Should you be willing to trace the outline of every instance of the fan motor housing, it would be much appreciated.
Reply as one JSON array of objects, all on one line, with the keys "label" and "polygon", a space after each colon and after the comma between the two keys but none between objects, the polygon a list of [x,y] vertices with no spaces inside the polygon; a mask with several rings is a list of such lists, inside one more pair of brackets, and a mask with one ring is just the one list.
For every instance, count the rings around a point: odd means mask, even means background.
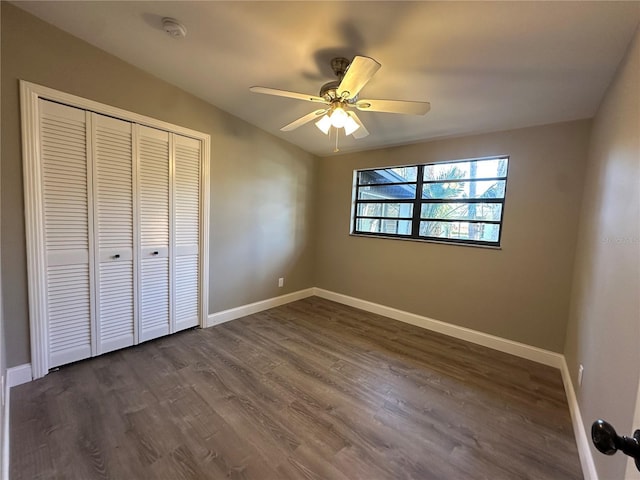
[{"label": "fan motor housing", "polygon": [[353,97],[350,99],[341,99],[338,94],[338,88],[341,82],[339,81],[332,81],[323,85],[320,90],[319,96],[325,98],[329,102],[333,102],[339,100],[342,102],[349,104],[354,104],[358,101],[358,96]]},{"label": "fan motor housing", "polygon": [[331,67],[338,79],[327,83],[322,86],[319,93],[319,96],[325,98],[327,101],[332,103],[338,100],[345,103],[352,104],[356,103],[357,99],[357,96],[347,100],[345,99],[341,99],[338,94],[338,88],[351,63],[347,58],[341,57],[336,57],[331,60]]},{"label": "fan motor housing", "polygon": [[338,98],[337,91],[341,81],[335,80],[327,83],[322,86],[320,90],[319,96],[326,98],[329,100],[333,100]]}]

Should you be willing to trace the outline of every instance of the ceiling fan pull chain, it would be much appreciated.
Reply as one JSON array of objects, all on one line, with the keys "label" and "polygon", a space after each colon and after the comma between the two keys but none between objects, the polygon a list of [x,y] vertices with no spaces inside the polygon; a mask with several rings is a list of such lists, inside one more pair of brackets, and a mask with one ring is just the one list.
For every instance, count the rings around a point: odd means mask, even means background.
[{"label": "ceiling fan pull chain", "polygon": [[338,128],[333,128],[335,129],[336,137],[335,142],[335,146],[334,153],[339,152],[338,144],[339,130]]}]

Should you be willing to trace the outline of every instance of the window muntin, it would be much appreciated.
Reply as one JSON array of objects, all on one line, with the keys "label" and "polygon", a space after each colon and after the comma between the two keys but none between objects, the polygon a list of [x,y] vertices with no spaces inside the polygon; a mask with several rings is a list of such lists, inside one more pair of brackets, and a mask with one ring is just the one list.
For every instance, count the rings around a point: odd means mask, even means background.
[{"label": "window muntin", "polygon": [[455,240],[462,240],[471,242],[480,238],[485,242],[493,242],[497,243],[499,240],[499,225],[479,222],[462,222],[420,221],[420,233],[421,237]]},{"label": "window muntin", "polygon": [[457,202],[453,203],[444,203],[440,204],[432,203],[423,203],[421,206],[421,219],[435,220],[445,218],[448,220],[472,220],[479,221],[483,220],[496,221],[500,221],[502,214],[502,203],[460,203]]},{"label": "window muntin", "polygon": [[407,220],[401,220],[377,218],[359,218],[357,221],[357,228],[362,231],[365,231],[369,233],[392,234],[409,234],[411,230],[411,219]]},{"label": "window muntin", "polygon": [[413,204],[403,203],[361,203],[358,207],[358,215],[364,217],[376,217],[380,218],[382,217],[401,218],[412,219],[413,215]]},{"label": "window muntin", "polygon": [[507,177],[508,156],[478,159],[356,171],[355,201],[353,214],[352,233],[357,234],[493,246],[500,245]]},{"label": "window muntin", "polygon": [[491,198],[504,199],[506,186],[506,180],[497,180],[459,181],[448,180],[423,184],[423,189],[422,198],[429,199],[487,199]]},{"label": "window muntin", "polygon": [[415,165],[411,167],[403,167],[382,169],[366,171],[362,171],[362,175],[360,177],[360,183],[364,185],[367,184],[381,184],[407,182],[416,182],[418,169]]},{"label": "window muntin", "polygon": [[482,159],[435,163],[423,165],[424,170],[423,181],[438,180],[448,180],[500,178],[506,176],[506,169],[502,175],[503,162],[507,157],[497,157],[490,159]]},{"label": "window muntin", "polygon": [[416,195],[416,183],[411,184],[396,184],[374,185],[363,185],[359,187],[359,192],[358,199],[362,200],[389,199],[413,199]]}]

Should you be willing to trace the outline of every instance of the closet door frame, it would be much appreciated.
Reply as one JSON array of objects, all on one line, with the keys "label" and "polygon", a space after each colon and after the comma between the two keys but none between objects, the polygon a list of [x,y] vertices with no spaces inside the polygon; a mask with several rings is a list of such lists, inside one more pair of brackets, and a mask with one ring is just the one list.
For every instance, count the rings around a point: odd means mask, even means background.
[{"label": "closet door frame", "polygon": [[202,146],[200,211],[199,278],[200,289],[199,314],[200,327],[206,327],[208,312],[209,254],[209,195],[210,135],[158,120],[26,81],[20,79],[20,96],[25,212],[25,226],[27,254],[28,294],[32,375],[34,379],[44,377],[49,372],[48,319],[46,288],[46,256],[44,240],[44,219],[42,185],[42,169],[40,149],[39,110],[39,99],[52,101],[104,115],[190,137],[201,141]]}]

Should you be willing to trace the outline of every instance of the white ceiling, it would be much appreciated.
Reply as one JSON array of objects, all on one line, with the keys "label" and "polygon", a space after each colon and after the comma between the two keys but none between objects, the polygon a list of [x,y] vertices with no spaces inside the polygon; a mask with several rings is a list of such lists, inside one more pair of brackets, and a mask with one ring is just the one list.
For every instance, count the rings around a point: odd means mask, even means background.
[{"label": "white ceiling", "polygon": [[[341,152],[357,151],[436,138],[501,130],[592,117],[640,20],[640,2],[380,2],[376,1],[308,2],[135,1],[117,2],[86,1],[48,2],[14,2],[17,6],[106,51],[312,153],[323,156],[333,153],[333,143],[311,123],[291,132],[280,132],[278,128],[318,108],[314,103],[250,93],[249,86],[258,85],[317,95],[321,85],[335,78],[328,64],[331,57],[362,55],[373,57],[383,66],[363,90],[359,98],[373,98],[430,101],[432,109],[425,117],[367,112],[358,114],[372,135],[363,139],[340,138]],[[188,28],[185,39],[173,39],[162,31],[161,18],[174,16]]]}]

